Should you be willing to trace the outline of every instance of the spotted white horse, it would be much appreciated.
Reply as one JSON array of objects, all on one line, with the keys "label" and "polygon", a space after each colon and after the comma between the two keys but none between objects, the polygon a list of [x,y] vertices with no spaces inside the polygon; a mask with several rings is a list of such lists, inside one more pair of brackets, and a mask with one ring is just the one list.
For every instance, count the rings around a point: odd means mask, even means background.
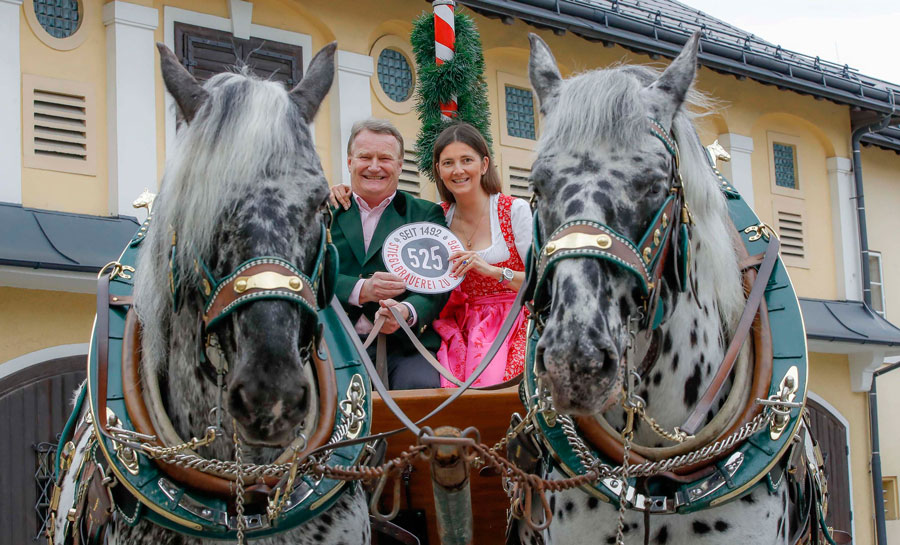
[{"label": "spotted white horse", "polygon": [[[661,291],[666,317],[660,329],[659,358],[652,372],[643,378],[636,391],[646,402],[646,412],[668,431],[684,423],[715,376],[745,301],[725,198],[692,124],[692,107],[704,105],[703,97],[691,89],[697,66],[699,34],[688,40],[682,52],[663,73],[641,66],[623,66],[591,71],[563,80],[549,47],[537,36],[531,35],[530,80],[539,98],[544,121],[531,176],[544,241],[560,225],[580,218],[606,225],[633,240],[638,240],[669,194],[672,155],[662,140],[651,134],[651,119],[678,141],[686,199],[694,216],[688,289],[679,291],[664,277]],[[537,375],[549,386],[556,409],[573,415],[602,415],[618,430],[625,424],[620,403],[631,319],[640,315],[641,299],[635,276],[607,261],[582,257],[558,262],[548,289],[553,302],[535,352]],[[737,501],[691,514],[648,517],[636,510],[625,513],[623,533],[628,542],[704,545],[727,543],[787,544],[798,528],[788,488],[783,481],[772,492],[761,484]],[[617,507],[575,488],[548,496],[554,520],[542,533],[518,526],[521,543],[610,544],[617,542]],[[637,424],[634,443],[660,447],[663,441],[646,426]],[[730,385],[723,389],[703,420],[709,423],[729,392]],[[650,350],[649,337],[638,335],[634,352],[640,358]],[[565,477],[556,471],[549,478]]]}]

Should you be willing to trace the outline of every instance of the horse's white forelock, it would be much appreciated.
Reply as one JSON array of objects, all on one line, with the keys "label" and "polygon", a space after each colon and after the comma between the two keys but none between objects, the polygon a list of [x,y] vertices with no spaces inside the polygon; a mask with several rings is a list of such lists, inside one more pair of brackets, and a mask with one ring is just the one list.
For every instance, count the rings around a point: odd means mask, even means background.
[{"label": "horse's white forelock", "polygon": [[[538,155],[551,154],[561,150],[572,151],[596,152],[599,142],[622,144],[644,140],[649,128],[646,99],[641,90],[658,78],[661,72],[646,66],[620,65],[605,69],[589,71],[562,81],[557,95],[550,106],[552,111],[544,120],[538,145]],[[679,146],[681,171],[686,184],[685,197],[696,219],[693,235],[704,242],[695,256],[699,271],[703,271],[711,284],[700,289],[715,289],[723,318],[730,331],[736,323],[745,301],[736,259],[729,233],[734,227],[729,218],[725,198],[719,187],[719,181],[712,171],[693,124],[698,112],[708,112],[714,108],[715,101],[692,87],[675,116],[672,129]]]},{"label": "horse's white forelock", "polygon": [[217,232],[221,227],[222,214],[242,195],[252,195],[252,184],[263,178],[292,171],[304,155],[299,148],[298,130],[309,131],[305,123],[298,124],[298,115],[290,115],[291,99],[281,83],[253,78],[245,67],[240,73],[220,73],[203,85],[211,95],[191,123],[181,126],[167,162],[159,199],[154,204],[152,225],[139,257],[140,278],[135,287],[136,308],[144,325],[143,335],[144,359],[155,369],[161,364],[167,351],[167,329],[173,311],[168,284],[168,257],[174,232],[177,237],[178,256],[175,264],[183,283],[195,282],[194,255],[208,255]]},{"label": "horse's white forelock", "polygon": [[624,66],[614,66],[607,69],[586,72],[561,81],[560,91],[551,104],[552,113],[544,118],[537,153],[558,149],[575,150],[595,150],[597,142],[607,141],[619,143],[632,142],[643,135],[646,125],[646,108],[639,94],[643,86],[635,77],[623,77],[624,73],[632,68]]}]

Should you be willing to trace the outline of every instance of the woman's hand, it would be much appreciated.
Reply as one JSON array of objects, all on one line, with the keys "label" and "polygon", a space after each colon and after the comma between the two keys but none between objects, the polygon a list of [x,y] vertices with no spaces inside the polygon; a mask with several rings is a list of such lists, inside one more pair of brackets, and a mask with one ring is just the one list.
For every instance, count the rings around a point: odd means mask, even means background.
[{"label": "woman's hand", "polygon": [[330,188],[330,194],[329,199],[331,204],[335,207],[342,206],[344,210],[349,209],[351,204],[350,200],[352,191],[348,185],[340,184],[336,184]]},{"label": "woman's hand", "polygon": [[482,257],[475,251],[454,252],[450,257],[451,265],[450,272],[453,276],[460,277],[470,271],[474,271],[482,275],[498,280],[502,272],[500,268],[486,263]]}]

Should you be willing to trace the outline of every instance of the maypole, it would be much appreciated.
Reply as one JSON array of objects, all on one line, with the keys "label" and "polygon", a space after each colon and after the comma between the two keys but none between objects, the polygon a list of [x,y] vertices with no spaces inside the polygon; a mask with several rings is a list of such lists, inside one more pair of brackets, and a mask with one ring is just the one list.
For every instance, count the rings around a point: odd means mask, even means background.
[{"label": "maypole", "polygon": [[418,85],[416,89],[418,118],[421,124],[416,143],[419,172],[432,177],[431,152],[435,138],[448,123],[460,121],[470,123],[480,131],[490,145],[491,141],[487,87],[484,77],[484,61],[480,37],[471,17],[457,10],[454,0],[432,0],[433,11],[423,13],[415,20],[410,39],[413,48],[417,66]]},{"label": "maypole", "polygon": [[[435,62],[439,66],[453,59],[455,51],[455,0],[433,0],[432,4],[434,16],[434,28]],[[439,103],[442,121],[449,121],[457,116],[458,107],[456,95],[452,95],[449,101]]]}]

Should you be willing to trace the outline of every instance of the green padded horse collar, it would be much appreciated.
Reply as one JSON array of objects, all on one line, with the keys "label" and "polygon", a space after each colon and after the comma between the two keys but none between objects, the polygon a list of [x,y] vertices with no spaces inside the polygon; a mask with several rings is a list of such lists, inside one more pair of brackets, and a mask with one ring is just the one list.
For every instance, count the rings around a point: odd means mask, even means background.
[{"label": "green padded horse collar", "polygon": [[[764,292],[772,338],[772,378],[767,391],[769,396],[777,396],[788,382],[794,384],[796,404],[787,411],[777,428],[769,426],[745,439],[727,457],[716,463],[711,474],[692,482],[678,485],[673,495],[652,488],[645,494],[636,492],[636,479],[628,479],[625,494],[627,508],[658,513],[689,513],[722,504],[740,497],[762,482],[791,446],[793,438],[801,424],[808,383],[808,370],[806,340],[798,300],[783,263],[778,259]],[[536,407],[537,435],[549,455],[546,460],[571,478],[589,471],[577,447],[570,444],[563,426],[545,404],[552,402],[538,381],[534,358],[541,333],[537,326],[530,329],[522,395],[526,408]],[[726,198],[730,218],[749,256],[761,254],[766,250],[770,231],[722,175],[715,170]],[[622,487],[620,480],[605,478],[584,487],[586,492],[603,500],[618,504]],[[589,446],[592,458],[614,467],[618,462]]]},{"label": "green padded horse collar", "polygon": [[[236,540],[239,519],[229,512],[228,500],[186,486],[164,473],[153,459],[146,455],[135,441],[136,428],[127,408],[123,382],[123,353],[127,305],[113,305],[108,308],[108,339],[99,339],[96,326],[92,335],[88,363],[87,399],[97,441],[96,456],[103,457],[120,486],[135,502],[117,502],[116,508],[127,523],[134,525],[142,518],[183,534],[215,540]],[[329,357],[333,365],[336,388],[334,424],[327,444],[366,435],[371,431],[371,382],[350,337],[356,333],[344,329],[335,310],[329,306],[314,311],[322,333],[320,358]],[[296,527],[329,509],[343,493],[356,485],[333,479],[298,474],[292,488],[285,493],[287,497],[276,518],[270,518],[265,509],[254,512],[248,508],[242,523],[248,538],[253,539],[282,532]],[[149,219],[118,259],[119,268],[132,274],[113,274],[109,282],[110,299],[128,300],[133,290],[134,276],[142,272],[136,268],[138,250],[149,225]],[[368,454],[363,443],[338,446],[321,458],[327,466],[352,466],[362,463]],[[108,342],[108,362],[105,377],[100,374],[98,353],[101,342]],[[105,434],[97,430],[98,416],[113,424]],[[360,411],[348,415],[341,407],[349,403],[359,406]],[[103,392],[106,414],[100,416],[97,398]],[[317,270],[327,257],[320,251]],[[70,430],[75,423],[72,419],[65,429]],[[71,418],[78,419],[77,410]]]}]

